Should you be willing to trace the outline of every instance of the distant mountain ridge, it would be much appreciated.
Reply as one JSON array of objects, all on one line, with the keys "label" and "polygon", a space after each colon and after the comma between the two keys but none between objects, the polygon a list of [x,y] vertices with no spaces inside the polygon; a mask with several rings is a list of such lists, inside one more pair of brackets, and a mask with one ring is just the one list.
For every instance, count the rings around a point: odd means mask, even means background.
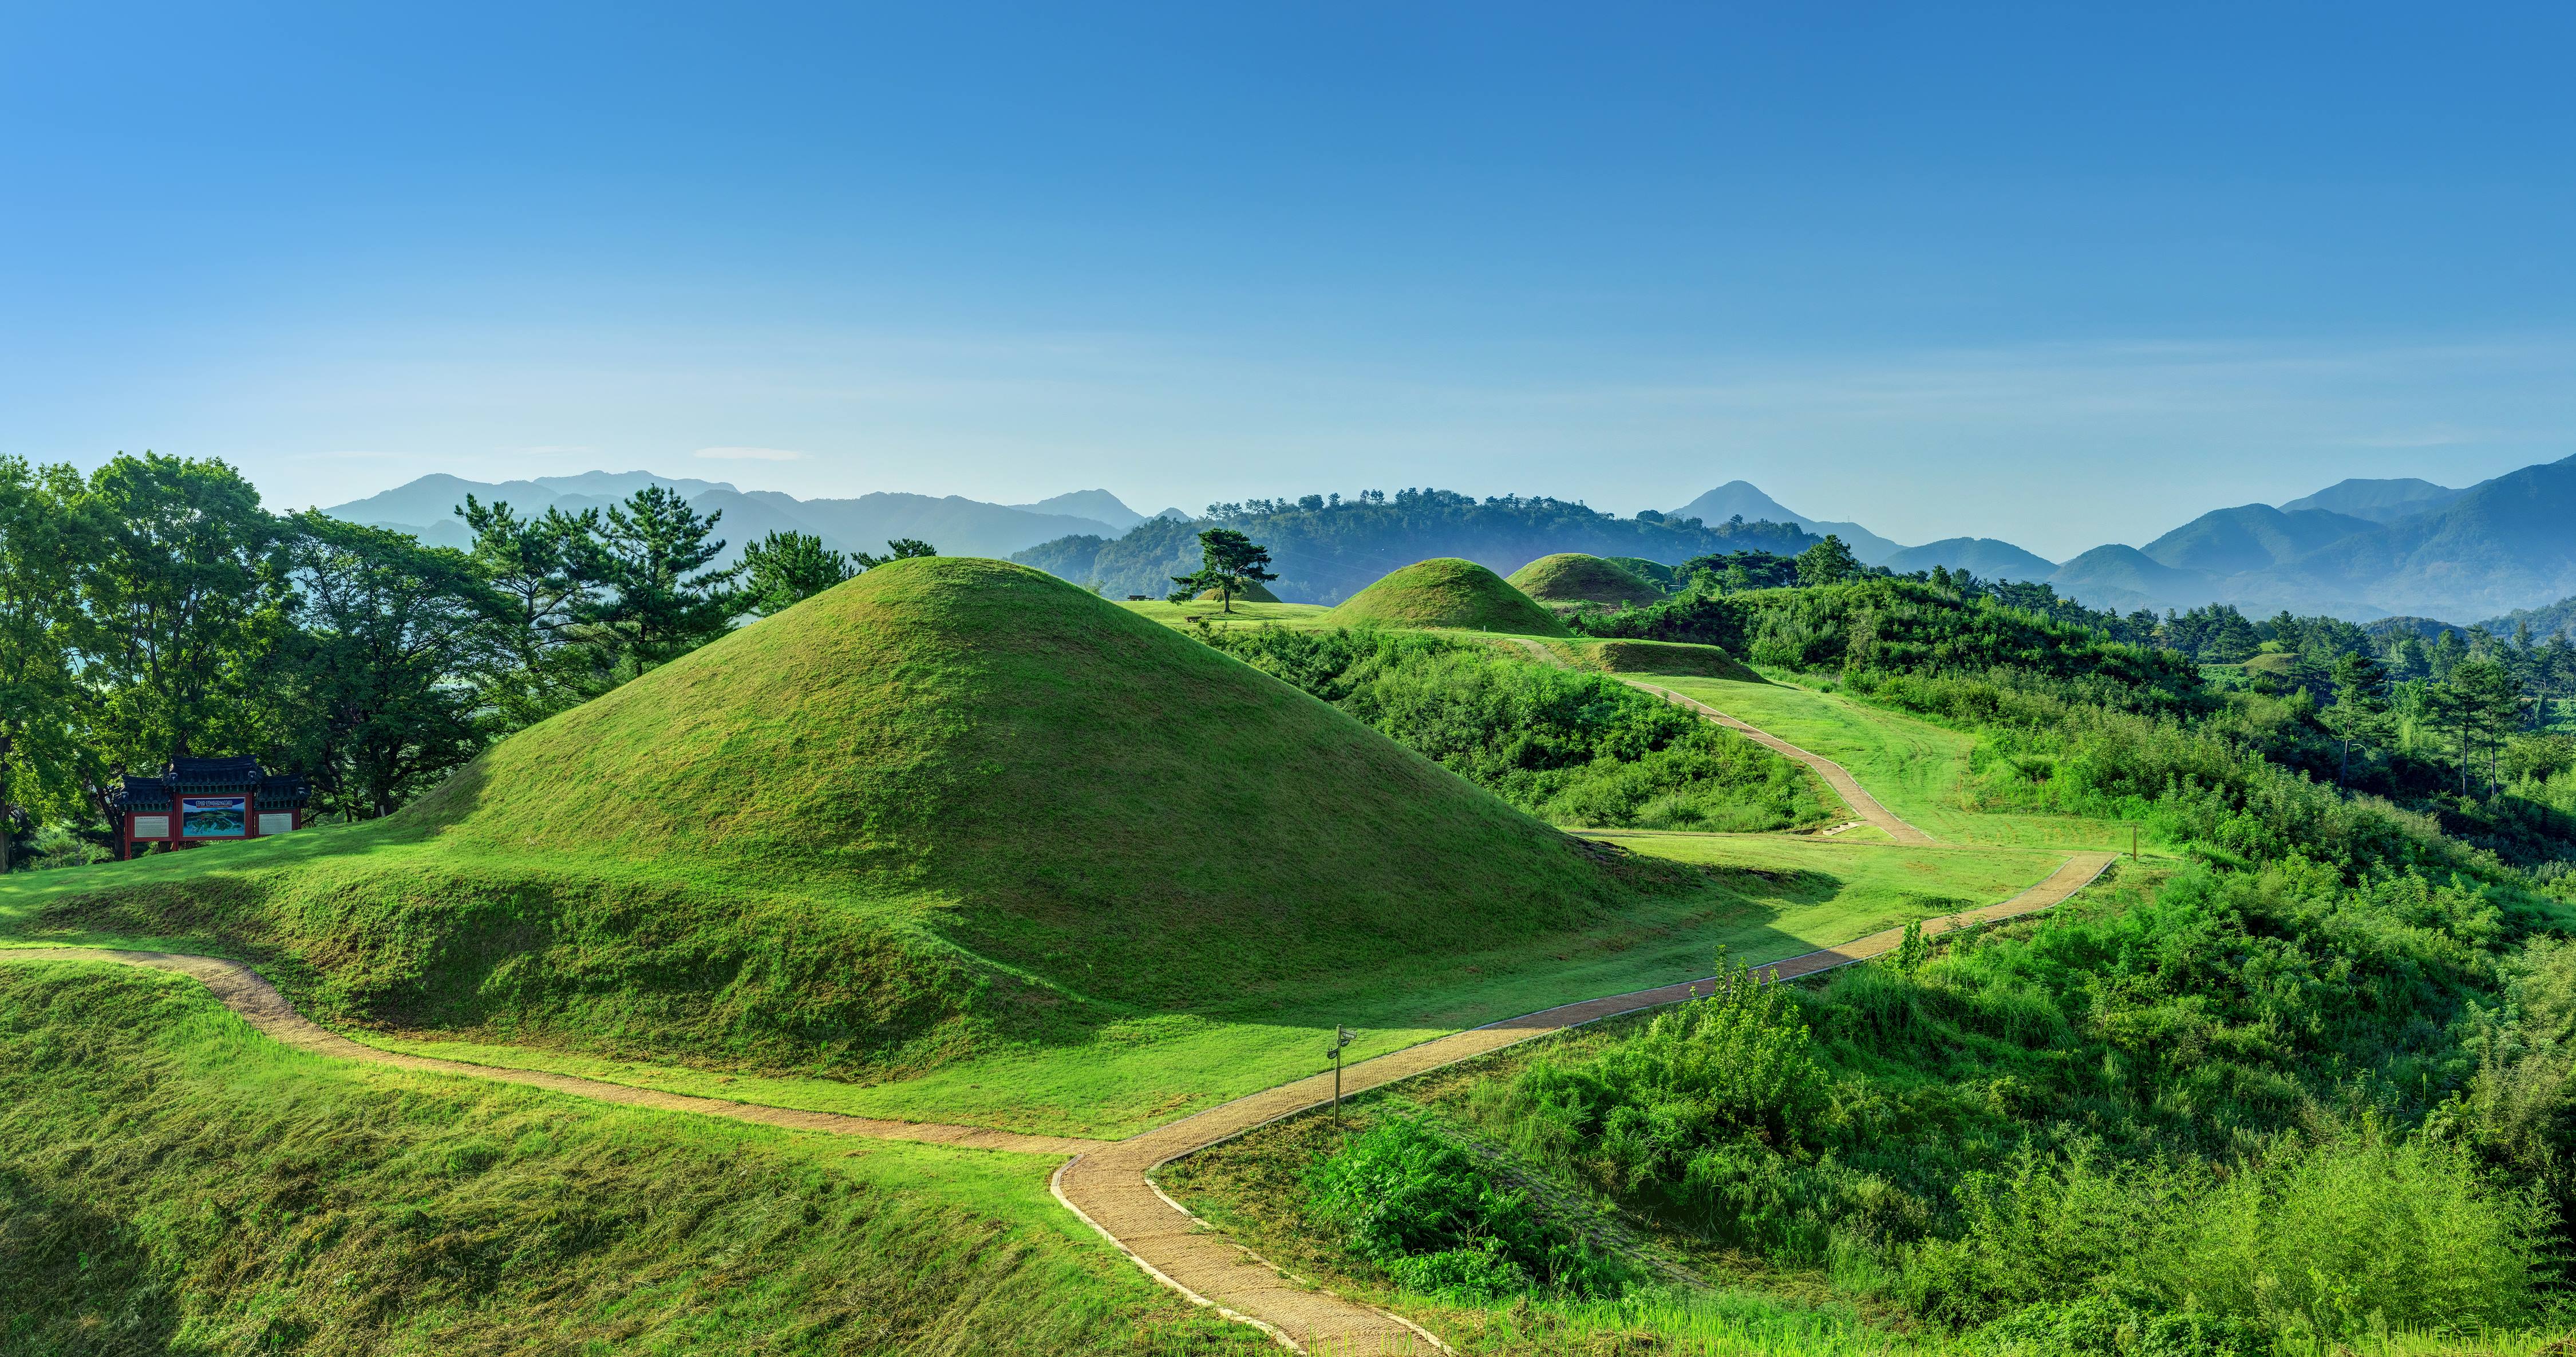
[{"label": "distant mountain ridge", "polygon": [[1865,564],[1879,565],[1903,547],[1852,522],[1812,520],[1790,511],[1749,482],[1734,480],[1711,490],[1672,512],[1677,517],[1695,517],[1715,527],[1739,515],[1747,522],[1769,521],[1794,524],[1814,536],[1836,535]]},{"label": "distant mountain ridge", "polygon": [[[1007,506],[962,498],[879,492],[853,498],[803,500],[773,491],[742,492],[729,483],[667,477],[637,470],[486,484],[444,474],[431,474],[377,495],[322,510],[335,518],[412,532],[430,545],[470,547],[471,533],[453,512],[469,493],[484,503],[507,502],[525,516],[556,508],[573,513],[620,502],[650,484],[679,491],[699,513],[723,513],[716,532],[728,544],[716,564],[731,564],[746,545],[776,530],[809,533],[842,552],[882,551],[887,540],[909,536],[930,542],[944,554],[1001,558],[1038,543],[1073,534],[1116,534],[1147,520],[1105,490],[1078,491],[1026,506]],[[1122,523],[1060,510],[1068,504],[1123,519]]]},{"label": "distant mountain ridge", "polygon": [[2371,520],[2321,509],[2286,511],[2260,503],[2210,512],[2154,540],[2140,550],[2171,569],[2229,575],[2285,564],[2321,547],[2375,527]]},{"label": "distant mountain ridge", "polygon": [[[2510,618],[2576,596],[2576,456],[2455,489],[2415,478],[2350,479],[2278,506],[2248,504],[2210,511],[2138,547],[2108,543],[2058,563],[2003,540],[1962,536],[1908,548],[1852,522],[1805,518],[1740,478],[1717,486],[1664,517],[1674,530],[1697,518],[1711,543],[1686,552],[1649,519],[1550,511],[1549,528],[1407,530],[1383,542],[1283,541],[1300,554],[1306,582],[1281,596],[1331,602],[1404,561],[1390,558],[1419,546],[1425,555],[1461,555],[1500,571],[1560,551],[1680,559],[1701,549],[1791,550],[1831,532],[1865,562],[1907,574],[1940,566],[1990,579],[2043,582],[2088,606],[2162,611],[2225,602],[2253,612],[2325,613],[2363,622],[2389,616]],[[439,473],[326,511],[338,517],[412,531],[431,543],[464,547],[470,538],[451,510],[468,494],[534,511],[604,507],[651,483],[673,487],[703,512],[722,510],[728,562],[748,542],[777,529],[812,533],[844,551],[877,550],[888,537],[922,537],[946,553],[1018,558],[1079,581],[1113,579],[1129,591],[1160,592],[1160,575],[1183,572],[1200,521],[1176,507],[1141,515],[1105,490],[1074,491],[1019,505],[893,493],[820,501],[638,471],[481,483]],[[1503,495],[1487,504],[1580,505]],[[1347,567],[1323,559],[1353,553]]]},{"label": "distant mountain ridge", "polygon": [[1899,574],[1927,571],[1937,566],[1953,571],[1963,570],[1984,580],[2047,581],[2059,568],[2057,564],[2008,542],[1997,539],[1958,537],[1900,550],[1877,563]]},{"label": "distant mountain ridge", "polygon": [[1819,540],[1794,525],[1771,520],[1689,524],[1675,519],[1620,517],[1546,497],[1498,496],[1483,499],[1436,489],[1308,507],[1292,501],[1260,501],[1248,511],[1228,505],[1222,517],[1203,520],[1152,519],[1121,536],[1075,535],[1019,551],[1012,559],[1112,596],[1164,597],[1173,587],[1173,578],[1197,568],[1200,530],[1220,526],[1241,530],[1269,549],[1279,578],[1270,586],[1281,600],[1336,605],[1395,570],[1434,558],[1458,557],[1504,575],[1544,556],[1574,551],[1604,557],[1635,557],[1672,565],[1699,555],[1743,550],[1795,555]]},{"label": "distant mountain ridge", "polygon": [[2355,479],[2348,479],[2319,492],[2278,506],[2282,511],[2326,510],[2382,524],[2443,506],[2468,492],[2413,478],[2383,479]]}]

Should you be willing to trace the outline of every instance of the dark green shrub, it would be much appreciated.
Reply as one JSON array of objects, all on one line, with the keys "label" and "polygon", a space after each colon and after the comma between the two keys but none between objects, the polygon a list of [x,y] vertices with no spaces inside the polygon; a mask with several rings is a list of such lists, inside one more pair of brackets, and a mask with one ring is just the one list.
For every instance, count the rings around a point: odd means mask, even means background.
[{"label": "dark green shrub", "polygon": [[2000,1357],[2267,1357],[2273,1346],[2257,1327],[2240,1320],[2222,1319],[2192,1311],[2165,1312],[2110,1295],[2094,1295],[2067,1302],[2031,1305],[1986,1325],[1971,1334],[1970,1349]]},{"label": "dark green shrub", "polygon": [[1558,824],[1749,832],[1823,823],[1829,816],[1809,776],[1795,764],[1675,706],[1603,675],[1570,671],[1454,638],[1422,633],[1371,629],[1311,631],[1266,627],[1208,632],[1208,643],[1313,694],[1526,811]]},{"label": "dark green shrub", "polygon": [[1412,1290],[1480,1299],[1539,1287],[1580,1296],[1615,1294],[1622,1288],[1624,1268],[1541,1221],[1525,1193],[1498,1188],[1482,1164],[1423,1121],[1398,1115],[1356,1137],[1309,1173],[1315,1213],[1345,1236],[1351,1248]]}]

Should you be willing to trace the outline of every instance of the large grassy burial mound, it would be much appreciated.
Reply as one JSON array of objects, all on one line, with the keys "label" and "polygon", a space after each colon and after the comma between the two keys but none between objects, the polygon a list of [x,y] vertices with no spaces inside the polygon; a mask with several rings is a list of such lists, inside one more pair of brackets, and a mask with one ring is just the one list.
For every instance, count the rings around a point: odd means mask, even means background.
[{"label": "large grassy burial mound", "polygon": [[0,918],[15,930],[154,939],[261,959],[322,1016],[767,1066],[924,1068],[1010,1038],[1073,1039],[1116,1017],[1249,998],[1411,956],[1478,950],[1598,921],[1634,888],[1584,848],[1317,700],[1226,655],[1037,571],[988,559],[924,558],[885,565],[505,741],[399,816],[371,825],[56,873],[41,893],[0,886]]},{"label": "large grassy burial mound", "polygon": [[[1232,591],[1232,601],[1239,602],[1277,603],[1281,600],[1260,581],[1247,581],[1242,588]],[[1225,597],[1219,589],[1210,588],[1195,595],[1193,601],[1204,602],[1221,602]]]},{"label": "large grassy burial mound", "polygon": [[1536,602],[1553,607],[1602,606],[1641,606],[1661,598],[1661,591],[1625,568],[1601,557],[1578,553],[1560,553],[1539,558],[1511,574],[1506,581]]},{"label": "large grassy burial mound", "polygon": [[1571,634],[1549,611],[1480,564],[1458,558],[1439,558],[1415,563],[1392,572],[1336,607],[1321,620],[1330,625],[1351,626],[1371,624],[1404,628],[1441,628],[1561,638]]},{"label": "large grassy burial mound", "polygon": [[1635,674],[1713,678],[1750,683],[1765,683],[1761,676],[1719,647],[1699,644],[1611,638],[1588,647],[1591,660],[1601,671],[1613,674]]}]

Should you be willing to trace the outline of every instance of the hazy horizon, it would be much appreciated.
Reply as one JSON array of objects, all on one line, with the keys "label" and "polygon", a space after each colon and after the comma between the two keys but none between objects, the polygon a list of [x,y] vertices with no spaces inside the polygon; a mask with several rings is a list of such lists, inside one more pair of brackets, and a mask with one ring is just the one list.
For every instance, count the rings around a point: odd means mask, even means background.
[{"label": "hazy horizon", "polygon": [[2552,67],[2571,16],[2212,11],[2119,15],[2003,8],[1754,16],[1660,9],[1562,16],[1536,9],[944,9],[926,16],[780,8],[701,19],[640,9],[463,7],[424,17],[329,9],[60,11],[23,16],[0,62],[7,214],[0,214],[0,452],[91,467],[118,450],[225,457],[282,507],[345,502],[437,470],[481,480],[634,468],[821,497],[890,490],[1016,503],[1101,485],[1139,508],[1405,484],[1562,497],[1629,514],[1742,478],[1806,516],[1854,520],[1899,541],[1996,536],[2052,557],[2152,537],[2212,507],[2295,498],[2352,475],[2467,483],[2576,450],[2576,271],[2568,263],[2570,91]]}]

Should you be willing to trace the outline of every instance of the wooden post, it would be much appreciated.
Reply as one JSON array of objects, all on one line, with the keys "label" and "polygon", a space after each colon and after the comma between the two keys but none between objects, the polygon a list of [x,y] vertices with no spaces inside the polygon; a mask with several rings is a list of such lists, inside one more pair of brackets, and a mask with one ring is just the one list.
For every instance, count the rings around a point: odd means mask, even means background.
[{"label": "wooden post", "polygon": [[1343,1050],[1351,1041],[1355,1040],[1357,1033],[1347,1027],[1337,1024],[1333,1044],[1327,1051],[1334,1065],[1334,1087],[1332,1106],[1337,1117],[1342,1094]]}]

